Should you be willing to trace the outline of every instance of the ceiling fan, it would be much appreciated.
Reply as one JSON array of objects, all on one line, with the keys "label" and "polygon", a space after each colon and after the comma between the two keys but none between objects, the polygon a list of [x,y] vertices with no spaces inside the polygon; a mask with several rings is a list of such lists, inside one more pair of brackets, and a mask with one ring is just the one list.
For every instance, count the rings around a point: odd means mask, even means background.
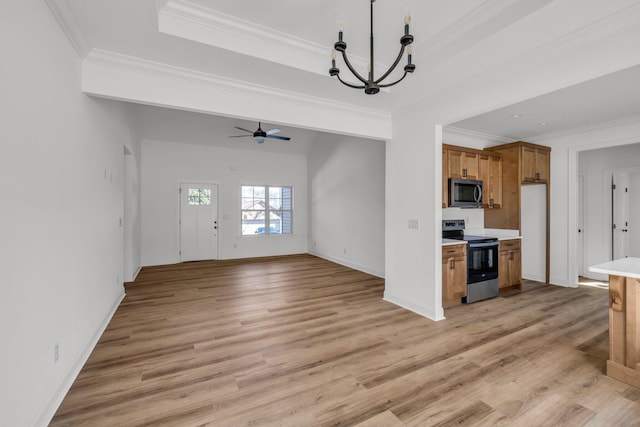
[{"label": "ceiling fan", "polygon": [[252,135],[245,135],[229,136],[229,138],[252,137],[260,144],[264,143],[266,138],[282,140],[288,141],[292,138],[281,136],[273,135],[282,131],[276,128],[271,130],[265,131],[261,129],[261,123],[260,121],[257,131],[252,131],[236,126],[235,128],[251,134]]}]

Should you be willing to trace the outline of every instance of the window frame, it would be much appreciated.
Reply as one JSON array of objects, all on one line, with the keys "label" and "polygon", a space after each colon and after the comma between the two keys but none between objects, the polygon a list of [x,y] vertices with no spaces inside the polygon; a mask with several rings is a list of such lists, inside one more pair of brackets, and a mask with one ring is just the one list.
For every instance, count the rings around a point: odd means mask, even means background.
[{"label": "window frame", "polygon": [[[278,185],[256,184],[241,184],[239,189],[240,197],[240,237],[267,236],[290,236],[294,234],[294,212],[295,208],[294,203],[294,194],[295,190],[293,185]],[[265,209],[245,209],[243,205],[243,193],[244,187],[260,187],[264,188],[264,193]],[[244,222],[243,213],[253,211],[264,212],[264,233],[251,233],[243,234]],[[272,188],[284,189],[289,189],[290,193],[290,209],[282,209],[282,202],[279,209],[273,209],[270,202],[269,193]],[[288,212],[290,217],[290,233],[285,233],[281,231],[285,228],[281,224],[279,233],[271,233],[271,213]],[[283,198],[279,200],[285,200]]]}]

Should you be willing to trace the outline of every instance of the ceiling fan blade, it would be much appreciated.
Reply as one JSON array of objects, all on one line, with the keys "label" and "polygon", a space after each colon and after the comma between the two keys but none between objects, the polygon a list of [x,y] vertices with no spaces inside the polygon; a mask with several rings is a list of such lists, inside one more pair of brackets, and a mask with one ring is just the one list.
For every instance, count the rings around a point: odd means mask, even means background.
[{"label": "ceiling fan blade", "polygon": [[288,141],[292,138],[288,137],[280,136],[271,135],[267,135],[267,139],[268,138],[283,140]]},{"label": "ceiling fan blade", "polygon": [[236,136],[229,136],[229,138],[236,138],[247,137],[251,137],[254,135],[238,135]]},{"label": "ceiling fan blade", "polygon": [[266,132],[268,136],[269,135],[272,135],[278,133],[282,132],[281,131],[281,129],[275,128],[276,129],[272,129]]},{"label": "ceiling fan blade", "polygon": [[252,131],[239,127],[236,126],[235,128],[252,134],[255,132],[253,131]]}]

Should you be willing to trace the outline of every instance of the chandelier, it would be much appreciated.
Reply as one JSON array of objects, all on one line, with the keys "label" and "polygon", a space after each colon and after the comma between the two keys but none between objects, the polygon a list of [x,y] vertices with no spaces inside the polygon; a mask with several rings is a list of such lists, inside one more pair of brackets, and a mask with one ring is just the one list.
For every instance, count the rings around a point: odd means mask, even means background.
[{"label": "chandelier", "polygon": [[[346,51],[347,45],[343,40],[343,25],[341,21],[338,37],[338,41],[334,45],[334,49],[331,54],[332,62],[332,66],[329,71],[329,76],[336,76],[340,82],[349,87],[357,89],[364,89],[365,93],[371,95],[376,94],[383,88],[392,86],[403,80],[407,74],[415,72],[415,66],[412,62],[412,50],[410,45],[414,39],[409,32],[410,17],[408,14],[405,18],[404,34],[400,39],[401,48],[399,53],[393,64],[382,76],[377,79],[374,78],[374,47],[373,24],[373,4],[376,0],[370,0],[370,21],[371,25],[370,44],[370,56],[368,70],[368,78],[366,79],[359,74],[353,67],[347,57]],[[340,69],[336,67],[336,51],[342,53],[343,60],[347,67],[359,81],[361,81],[363,85],[357,85],[346,82],[340,76]],[[383,84],[384,79],[387,78],[400,62],[404,52],[406,46],[408,55],[407,63],[404,67],[404,75],[394,82]]]}]

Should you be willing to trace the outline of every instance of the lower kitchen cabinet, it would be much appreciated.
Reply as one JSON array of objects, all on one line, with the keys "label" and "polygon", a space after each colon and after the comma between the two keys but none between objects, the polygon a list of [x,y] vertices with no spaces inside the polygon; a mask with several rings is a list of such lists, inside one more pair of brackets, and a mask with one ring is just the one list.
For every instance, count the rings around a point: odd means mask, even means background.
[{"label": "lower kitchen cabinet", "polygon": [[501,240],[499,243],[499,258],[498,262],[499,274],[499,288],[515,287],[521,290],[521,243],[520,239],[511,239],[509,240]]},{"label": "lower kitchen cabinet", "polygon": [[442,251],[442,304],[445,309],[462,303],[461,299],[467,295],[467,273],[466,250],[466,244],[454,245],[443,246]]}]

